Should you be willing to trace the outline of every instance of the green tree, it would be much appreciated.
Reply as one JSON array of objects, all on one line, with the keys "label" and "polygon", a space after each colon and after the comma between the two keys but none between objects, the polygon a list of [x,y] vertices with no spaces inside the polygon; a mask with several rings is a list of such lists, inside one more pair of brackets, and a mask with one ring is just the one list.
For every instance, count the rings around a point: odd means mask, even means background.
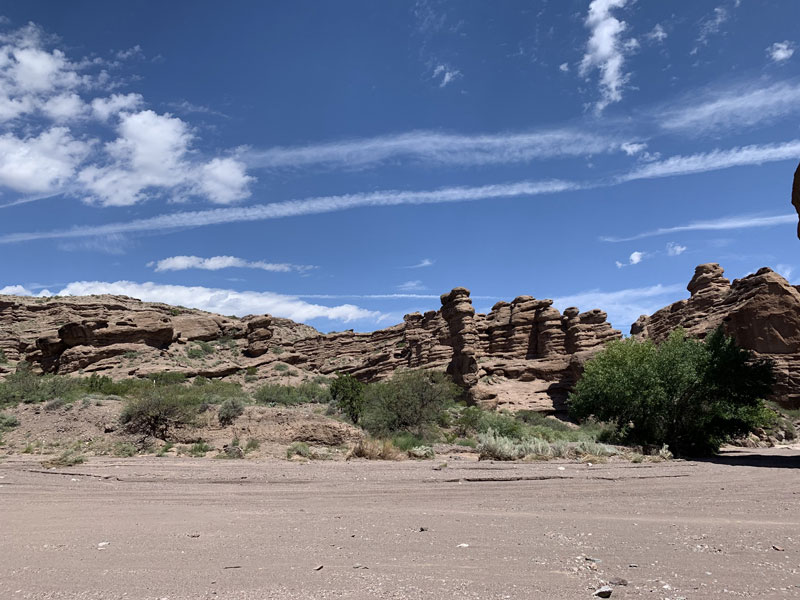
[{"label": "green tree", "polygon": [[717,451],[722,443],[734,436],[744,434],[763,423],[765,411],[763,399],[769,395],[774,378],[772,363],[757,359],[748,351],[740,348],[718,328],[702,341],[688,338],[682,329],[674,330],[662,344],[631,339],[613,342],[587,363],[583,374],[570,398],[569,405],[571,416],[580,420],[591,417],[614,425],[619,441],[647,446],[667,445],[675,454],[687,456],[707,455]]},{"label": "green tree", "polygon": [[361,417],[364,406],[364,385],[351,375],[338,373],[336,379],[331,382],[329,389],[331,397],[338,409],[342,411],[354,424],[358,423]]}]

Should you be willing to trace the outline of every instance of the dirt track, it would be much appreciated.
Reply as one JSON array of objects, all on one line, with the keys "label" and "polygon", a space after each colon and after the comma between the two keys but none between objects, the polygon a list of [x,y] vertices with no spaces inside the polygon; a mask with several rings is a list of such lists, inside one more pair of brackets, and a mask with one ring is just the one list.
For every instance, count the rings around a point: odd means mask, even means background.
[{"label": "dirt track", "polygon": [[93,459],[89,464],[49,472],[30,459],[12,458],[0,464],[0,598],[185,599],[210,598],[459,598],[558,599],[589,598],[602,583],[621,577],[629,584],[613,586],[613,598],[800,598],[800,451],[785,449],[759,450],[761,457],[739,453],[717,462],[617,463],[590,466],[558,461],[536,464],[508,464],[450,461],[446,469],[434,470],[442,461],[389,463],[347,462],[226,461],[206,459]]}]

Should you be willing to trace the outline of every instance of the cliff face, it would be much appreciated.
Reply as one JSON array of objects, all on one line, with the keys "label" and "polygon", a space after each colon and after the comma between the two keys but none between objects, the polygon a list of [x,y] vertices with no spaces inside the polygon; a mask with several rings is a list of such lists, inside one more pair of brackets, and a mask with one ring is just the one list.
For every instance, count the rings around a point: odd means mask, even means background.
[{"label": "cliff face", "polygon": [[[622,337],[607,321],[604,311],[567,308],[562,315],[549,301],[526,296],[495,304],[487,315],[475,313],[468,289],[456,288],[441,297],[441,310],[405,315],[403,323],[370,333],[341,332],[324,335],[311,327],[267,315],[237,318],[117,296],[46,298],[0,296],[0,348],[11,363],[24,359],[46,373],[98,373],[117,378],[142,376],[161,371],[179,371],[189,376],[222,377],[249,385],[272,381],[290,384],[338,372],[349,373],[366,382],[388,378],[396,369],[423,368],[446,369],[474,402],[490,407],[558,412],[565,410],[567,396],[582,371],[584,362],[608,342]],[[788,406],[800,405],[800,292],[768,268],[730,284],[718,264],[700,265],[688,287],[692,296],[636,321],[631,332],[634,336],[662,341],[674,327],[683,326],[691,335],[702,336],[720,324],[744,347],[773,359],[778,367],[777,399]],[[0,364],[0,376],[14,368],[9,364]]]},{"label": "cliff face", "polygon": [[728,335],[733,336],[739,345],[774,361],[776,367],[777,383],[775,387],[775,399],[788,407],[800,407],[800,291],[771,269],[763,268],[754,274],[731,282],[723,276],[723,270],[717,263],[699,265],[687,288],[692,296],[688,299],[677,302],[658,311],[651,316],[643,316],[632,326],[631,333],[634,337],[645,338],[661,341],[676,327],[683,327],[690,335],[702,338],[710,331],[721,325]]},{"label": "cliff face", "polygon": [[[442,310],[406,315],[402,324],[369,333],[342,332],[322,334],[310,327],[266,315],[235,318],[116,296],[53,298],[0,297],[0,348],[11,362],[25,360],[50,373],[99,373],[117,378],[146,375],[160,371],[181,371],[188,376],[222,377],[248,384],[273,380],[291,384],[317,375],[328,376],[338,372],[350,373],[364,381],[379,380],[402,368],[446,368],[475,401],[487,405],[560,412],[584,360],[606,340],[621,337],[605,320],[605,313],[596,310],[581,314],[571,308],[562,316],[548,301],[522,296],[509,303],[498,303],[488,315],[475,314],[467,289],[457,288],[442,296]],[[0,375],[12,367],[0,364]]]}]

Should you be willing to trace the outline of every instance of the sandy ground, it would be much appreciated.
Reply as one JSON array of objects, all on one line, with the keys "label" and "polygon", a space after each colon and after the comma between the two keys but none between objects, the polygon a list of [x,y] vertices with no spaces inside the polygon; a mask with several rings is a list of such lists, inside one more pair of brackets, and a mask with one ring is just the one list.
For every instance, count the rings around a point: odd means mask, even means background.
[{"label": "sandy ground", "polygon": [[446,467],[435,470],[444,460],[413,462],[292,462],[272,460],[227,461],[183,458],[93,458],[88,464],[48,471],[30,457],[10,457],[0,465],[0,599],[46,598],[115,599],[397,598],[563,599],[588,598],[604,583],[613,582],[613,599],[800,598],[800,450],[775,448],[757,452],[733,451],[715,462],[611,463],[591,466],[570,462],[511,464],[449,460]]}]

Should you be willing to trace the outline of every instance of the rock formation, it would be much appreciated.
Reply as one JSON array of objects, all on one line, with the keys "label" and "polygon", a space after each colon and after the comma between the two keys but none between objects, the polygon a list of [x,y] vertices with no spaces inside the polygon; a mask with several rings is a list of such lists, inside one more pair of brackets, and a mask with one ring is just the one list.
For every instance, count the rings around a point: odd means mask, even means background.
[{"label": "rock formation", "polygon": [[[405,315],[403,323],[370,333],[342,332],[323,334],[310,327],[267,315],[236,318],[118,296],[43,298],[0,296],[0,349],[10,362],[26,360],[45,373],[105,374],[115,378],[147,375],[161,371],[180,371],[188,376],[225,377],[248,385],[271,380],[291,384],[317,376],[330,376],[337,372],[350,373],[364,381],[380,380],[403,368],[446,368],[475,402],[514,409],[528,408],[552,412],[563,411],[568,392],[578,376],[583,361],[607,340],[621,337],[606,321],[604,312],[597,310],[579,314],[577,309],[568,309],[564,315],[551,306],[553,301],[522,296],[509,303],[497,303],[488,315],[475,314],[468,289],[457,288],[442,296],[442,310]],[[0,376],[12,367],[0,364]]]},{"label": "rock formation", "polygon": [[[487,315],[475,313],[467,288],[456,288],[441,297],[441,310],[406,315],[400,324],[370,333],[348,331],[323,334],[311,327],[268,315],[235,318],[119,296],[33,298],[0,295],[0,347],[8,362],[0,365],[0,377],[9,372],[16,361],[26,360],[45,373],[105,374],[115,378],[144,376],[161,371],[179,371],[189,376],[226,378],[250,386],[269,381],[291,384],[338,372],[349,373],[363,381],[381,380],[399,369],[427,368],[447,370],[473,401],[487,407],[562,412],[586,361],[607,342],[622,337],[607,321],[605,312],[597,309],[584,312],[569,307],[562,314],[547,300],[525,296],[495,304]],[[788,406],[800,405],[800,292],[768,268],[730,284],[718,264],[700,265],[688,287],[692,296],[635,322],[631,334],[661,340],[679,325],[698,337],[722,323],[741,345],[774,360],[780,375],[775,397]]]},{"label": "rock formation", "polygon": [[687,287],[691,297],[668,306],[649,316],[641,316],[631,328],[632,336],[662,341],[674,328],[683,327],[690,335],[702,338],[710,331],[721,325],[728,335],[732,335],[740,346],[753,351],[756,355],[771,358],[775,362],[777,379],[774,398],[785,406],[792,408],[800,407],[800,291],[771,269],[763,268],[753,274],[731,282],[723,276],[723,270],[717,263],[699,265]]}]

